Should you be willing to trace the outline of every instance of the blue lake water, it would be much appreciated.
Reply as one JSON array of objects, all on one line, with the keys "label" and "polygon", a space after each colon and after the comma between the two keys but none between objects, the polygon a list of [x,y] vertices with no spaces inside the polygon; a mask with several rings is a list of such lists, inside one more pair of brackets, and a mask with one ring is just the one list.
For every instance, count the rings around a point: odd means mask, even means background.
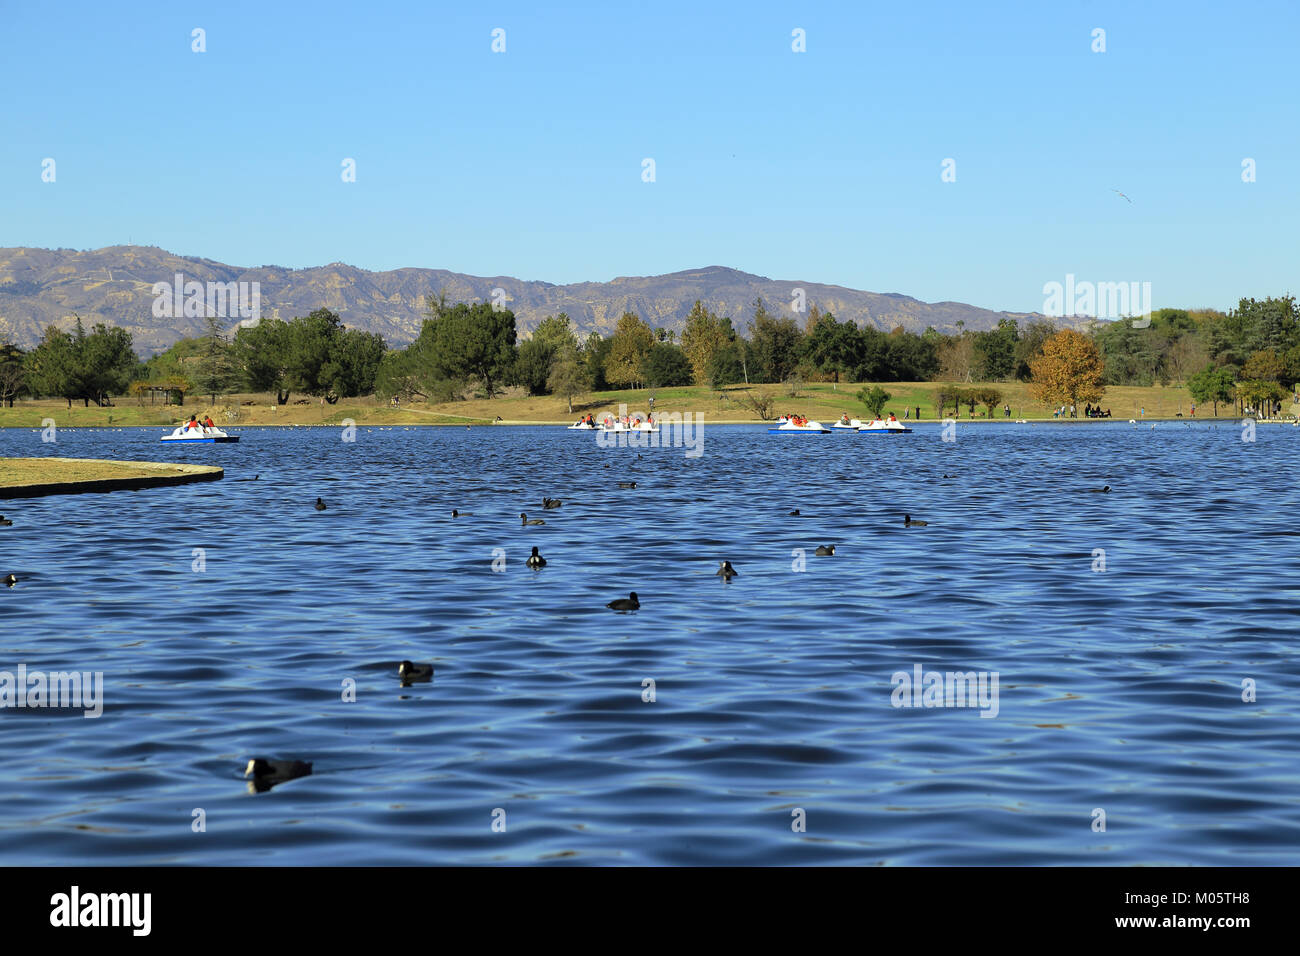
[{"label": "blue lake water", "polygon": [[[595,435],[556,428],[360,428],[351,444],[335,429],[242,428],[239,445],[165,447],[159,429],[63,430],[47,445],[36,430],[0,429],[0,454],[171,460],[224,465],[226,480],[173,488],[0,502],[0,570],[21,580],[0,592],[0,670],[103,672],[103,716],[0,709],[0,864],[417,864],[555,861],[612,864],[1292,864],[1300,863],[1300,537],[1300,429],[1260,426],[1253,443],[1224,423],[965,425],[946,443],[935,423],[906,436],[768,436],[762,427],[707,426],[698,458],[679,448],[598,448]],[[996,671],[997,717],[973,707],[893,707],[894,673]],[[251,756],[313,761],[313,775],[252,794],[241,774]],[[402,688],[395,667],[404,658],[435,665],[434,681]],[[637,591],[641,610],[619,615],[604,604]],[[539,572],[523,566],[533,544],[550,563]],[[740,573],[728,583],[714,574],[725,557]],[[1257,700],[1243,701],[1243,679],[1255,681]],[[547,524],[521,528],[520,511]],[[905,511],[929,526],[904,528]],[[565,503],[544,513],[543,495]]]}]

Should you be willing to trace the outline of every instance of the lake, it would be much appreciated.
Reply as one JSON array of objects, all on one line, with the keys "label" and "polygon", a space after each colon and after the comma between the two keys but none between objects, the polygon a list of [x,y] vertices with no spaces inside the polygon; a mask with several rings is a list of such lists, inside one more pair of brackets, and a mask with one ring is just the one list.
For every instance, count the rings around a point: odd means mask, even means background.
[{"label": "lake", "polygon": [[[556,427],[360,428],[348,443],[338,428],[243,428],[238,445],[166,447],[161,429],[63,430],[48,444],[35,429],[0,429],[0,456],[56,455],[221,464],[225,480],[181,487],[0,502],[0,571],[20,579],[0,592],[0,670],[103,672],[102,717],[38,708],[0,710],[0,862],[7,864],[459,864],[560,862],[598,864],[1296,864],[1300,859],[1300,661],[1298,654],[1300,429],[1263,425],[1248,443],[1238,422],[967,424],[946,442],[936,422],[903,436],[770,436],[759,426],[706,426],[696,456],[681,447],[599,447],[596,435]],[[249,758],[311,760],[314,773],[254,794],[242,775]],[[434,664],[433,681],[401,686],[400,660]],[[635,614],[604,607],[634,590],[641,602]],[[549,564],[536,572],[523,563],[535,544]],[[947,674],[970,675],[964,702]],[[728,582],[714,573],[724,558],[740,573]]]}]

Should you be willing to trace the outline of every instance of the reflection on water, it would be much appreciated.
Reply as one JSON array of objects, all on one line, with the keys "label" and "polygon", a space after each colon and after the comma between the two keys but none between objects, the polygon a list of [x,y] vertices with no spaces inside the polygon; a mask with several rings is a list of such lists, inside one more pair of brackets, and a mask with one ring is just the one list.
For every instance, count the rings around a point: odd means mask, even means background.
[{"label": "reflection on water", "polygon": [[[554,428],[358,429],[355,444],[326,429],[242,429],[239,445],[167,448],[154,430],[61,430],[55,446],[28,430],[0,430],[0,453],[223,463],[227,480],[185,487],[4,502],[0,570],[20,580],[0,593],[0,669],[103,672],[103,717],[36,708],[0,710],[0,863],[282,863],[293,864],[487,862],[981,864],[1060,863],[1296,863],[1300,833],[1295,506],[1300,430],[1260,427],[1253,445],[1230,424],[961,426],[952,444],[926,423],[910,436],[768,436],[764,428],[707,426],[698,458],[678,448],[599,448],[593,434]],[[896,672],[998,675],[996,718],[970,707],[893,706]],[[251,794],[243,771],[253,757],[311,762],[312,774]],[[402,681],[402,660],[433,666],[431,681]],[[635,590],[640,609],[622,614],[605,606]],[[548,564],[524,566],[534,545]]]}]

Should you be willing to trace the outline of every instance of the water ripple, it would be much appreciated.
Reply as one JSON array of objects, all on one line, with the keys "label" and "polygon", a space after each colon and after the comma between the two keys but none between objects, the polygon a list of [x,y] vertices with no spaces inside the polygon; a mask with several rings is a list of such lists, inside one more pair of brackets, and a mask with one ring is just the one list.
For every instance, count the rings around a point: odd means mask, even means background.
[{"label": "water ripple", "polygon": [[[1114,425],[960,426],[954,443],[925,423],[907,438],[770,439],[761,428],[709,426],[700,458],[676,448],[598,448],[593,436],[547,428],[361,428],[349,444],[332,428],[246,428],[238,445],[166,449],[151,430],[62,430],[55,445],[28,429],[0,430],[0,454],[218,462],[228,470],[222,483],[6,502],[0,565],[21,583],[0,593],[0,670],[104,672],[103,717],[46,709],[0,710],[0,828],[5,864],[327,864],[1295,864],[1300,850],[1297,701],[1295,491],[1300,432],[1261,426],[1252,445],[1234,428]],[[997,671],[997,717],[983,719],[978,708],[893,706],[894,674]],[[252,755],[312,761],[313,774],[253,794],[240,774]],[[396,673],[402,658],[434,665],[434,680],[402,687]],[[635,590],[641,610],[617,615],[603,605]],[[522,563],[534,544],[549,562],[537,572]],[[729,583],[713,574],[725,558],[740,571]],[[905,511],[930,525],[905,528]],[[547,523],[523,528],[520,511]]]}]

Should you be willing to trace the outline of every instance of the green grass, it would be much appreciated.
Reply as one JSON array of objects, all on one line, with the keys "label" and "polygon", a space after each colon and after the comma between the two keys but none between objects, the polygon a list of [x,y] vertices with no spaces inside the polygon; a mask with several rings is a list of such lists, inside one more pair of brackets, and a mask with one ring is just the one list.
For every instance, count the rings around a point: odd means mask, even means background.
[{"label": "green grass", "polygon": [[0,488],[128,478],[175,476],[191,473],[197,469],[192,466],[144,462],[121,462],[106,460],[43,457],[39,458],[0,458]]},{"label": "green grass", "polygon": [[[216,406],[195,397],[183,407],[141,404],[131,398],[120,398],[112,408],[69,406],[62,400],[19,401],[14,408],[0,408],[0,427],[42,427],[44,419],[53,419],[58,427],[175,427],[191,414],[210,414],[217,426],[264,425],[342,425],[347,418],[359,425],[473,425],[492,423],[498,416],[508,423],[572,423],[583,412],[617,414],[622,403],[632,412],[646,412],[648,396],[654,394],[656,415],[684,412],[702,415],[706,422],[758,422],[756,415],[742,401],[751,389],[739,384],[717,392],[703,386],[608,391],[575,398],[572,415],[564,399],[553,396],[532,397],[514,393],[493,398],[436,404],[417,403],[395,409],[371,396],[325,404],[316,400],[279,406],[266,394],[220,396]],[[751,391],[774,395],[774,413],[794,412],[828,423],[844,413],[861,418],[868,413],[855,395],[864,383],[811,383],[791,397],[782,385],[755,385]],[[1114,419],[1138,418],[1143,407],[1147,418],[1169,418],[1190,413],[1191,399],[1184,386],[1110,387],[1099,404],[1112,410]],[[934,396],[941,382],[879,383],[892,396],[884,409],[902,418],[904,407],[920,407],[922,420],[937,419]],[[1051,419],[1051,411],[1033,400],[1025,383],[993,383],[1011,407],[1012,418]],[[1220,405],[1220,417],[1232,417],[1233,407]],[[1209,406],[1197,409],[1198,417],[1210,417]],[[975,420],[984,417],[984,408],[976,407]],[[969,412],[963,407],[961,418],[966,421]],[[995,418],[1002,419],[1001,404]]]}]

